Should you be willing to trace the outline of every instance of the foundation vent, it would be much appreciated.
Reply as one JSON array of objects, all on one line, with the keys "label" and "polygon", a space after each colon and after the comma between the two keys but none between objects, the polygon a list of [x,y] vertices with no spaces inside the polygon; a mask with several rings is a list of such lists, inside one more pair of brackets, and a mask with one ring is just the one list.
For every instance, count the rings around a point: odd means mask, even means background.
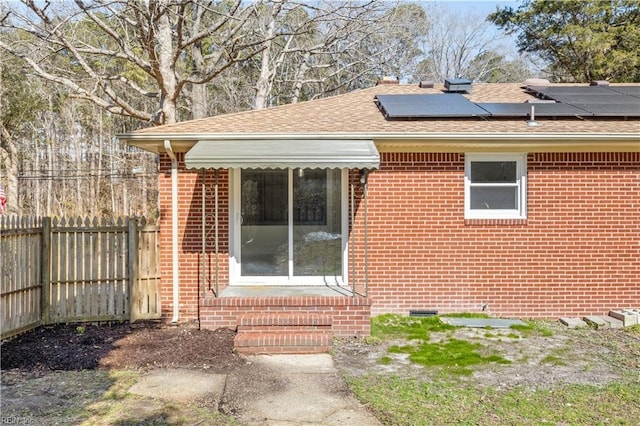
[{"label": "foundation vent", "polygon": [[409,312],[409,316],[412,317],[429,317],[438,315],[438,311],[436,310],[410,310]]}]

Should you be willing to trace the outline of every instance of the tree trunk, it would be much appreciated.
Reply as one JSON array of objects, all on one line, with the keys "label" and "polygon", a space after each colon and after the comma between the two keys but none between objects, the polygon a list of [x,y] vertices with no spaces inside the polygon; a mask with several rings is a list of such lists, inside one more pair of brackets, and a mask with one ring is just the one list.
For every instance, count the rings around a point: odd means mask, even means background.
[{"label": "tree trunk", "polygon": [[[191,83],[191,110],[193,119],[198,119],[208,117],[208,107],[207,84],[197,84]],[[193,65],[193,73],[198,79],[202,79],[205,74],[205,63],[202,49],[203,47],[202,41],[197,41],[191,50]],[[194,4],[192,11],[192,33],[198,33],[200,29],[201,4]]]},{"label": "tree trunk", "polygon": [[261,56],[261,65],[260,74],[256,83],[256,92],[254,104],[254,109],[263,109],[269,106],[268,103],[272,87],[275,71],[271,65],[271,52],[273,45],[273,38],[275,34],[277,17],[280,12],[282,5],[282,1],[276,0],[274,3],[272,14],[264,36],[263,50]]},{"label": "tree trunk", "polygon": [[309,67],[307,64],[307,61],[310,56],[310,52],[305,52],[304,58],[301,62],[297,70],[296,69],[295,82],[293,87],[292,94],[291,103],[298,103],[302,90],[303,83],[305,79],[306,72],[308,71]]},{"label": "tree trunk", "polygon": [[[18,169],[17,146],[11,135],[5,126],[5,122],[0,122],[0,171],[4,169],[6,172],[6,186],[4,189],[7,202],[4,213],[8,214],[20,214],[20,207],[18,201]],[[4,84],[2,77],[3,73],[4,62],[0,61],[0,87]],[[4,99],[0,90],[0,111],[2,111],[4,106]],[[4,178],[0,172],[0,185],[3,184],[2,178]]]},{"label": "tree trunk", "polygon": [[98,140],[98,150],[97,169],[95,181],[94,195],[95,199],[94,206],[103,205],[102,200],[102,171],[104,167],[103,160],[103,151],[104,147],[103,142],[103,130],[104,132],[103,113],[101,109],[95,108],[96,113],[99,115]]},{"label": "tree trunk", "polygon": [[3,125],[0,144],[0,155],[3,165],[0,169],[5,168],[7,176],[7,185],[5,189],[5,193],[7,202],[4,213],[11,215],[20,215],[22,211],[18,196],[18,179],[19,171],[17,149],[16,143]]},{"label": "tree trunk", "polygon": [[37,176],[34,183],[35,187],[34,194],[34,198],[35,214],[38,218],[42,216],[41,205],[42,207],[41,197],[41,183],[40,174],[41,170],[40,159],[39,139],[35,134],[33,138],[34,146],[34,162],[32,166],[34,176]]},{"label": "tree trunk", "polygon": [[265,42],[265,48],[261,55],[261,68],[259,77],[256,83],[256,93],[254,103],[254,109],[265,109],[268,105],[268,98],[271,91],[271,72],[269,64],[270,60],[270,52],[272,44],[271,41]]},{"label": "tree trunk", "polygon": [[52,216],[52,208],[53,186],[54,167],[53,154],[53,138],[47,138],[47,148],[48,174],[46,175],[47,179],[47,186],[46,207],[45,211],[47,216]]},{"label": "tree trunk", "polygon": [[206,118],[208,115],[207,84],[192,84],[191,88],[192,116],[193,119]]},{"label": "tree trunk", "polygon": [[[180,93],[176,93],[177,85],[177,80],[175,72],[175,64],[173,60],[172,31],[171,24],[167,13],[162,13],[158,21],[157,32],[157,39],[158,51],[157,55],[158,61],[158,70],[161,75],[156,77],[161,79],[161,108],[162,116],[160,119],[161,124],[172,124],[178,122],[176,101]],[[158,7],[164,11],[167,7],[167,0],[161,0]]]}]

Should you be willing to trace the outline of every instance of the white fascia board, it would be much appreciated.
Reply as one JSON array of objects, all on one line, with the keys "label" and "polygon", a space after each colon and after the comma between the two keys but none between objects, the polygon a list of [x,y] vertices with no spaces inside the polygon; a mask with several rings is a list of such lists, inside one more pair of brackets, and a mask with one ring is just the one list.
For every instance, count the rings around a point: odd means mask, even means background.
[{"label": "white fascia board", "polygon": [[186,141],[234,139],[245,140],[261,139],[284,140],[298,139],[305,140],[349,139],[354,140],[364,139],[385,140],[500,140],[504,139],[513,140],[629,140],[640,141],[640,132],[638,133],[538,133],[533,134],[527,133],[334,133],[312,134],[297,133],[291,134],[259,133],[224,133],[206,134],[200,133],[186,134],[182,133],[176,134],[122,134],[116,136],[123,141],[155,141],[168,139],[172,141]]}]

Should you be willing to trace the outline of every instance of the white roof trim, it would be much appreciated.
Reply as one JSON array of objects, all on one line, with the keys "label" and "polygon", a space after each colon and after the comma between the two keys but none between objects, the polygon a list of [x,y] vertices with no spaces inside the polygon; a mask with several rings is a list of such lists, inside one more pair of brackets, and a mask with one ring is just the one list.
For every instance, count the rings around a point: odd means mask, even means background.
[{"label": "white roof trim", "polygon": [[135,141],[154,141],[168,139],[172,141],[215,140],[337,140],[417,140],[498,140],[507,139],[515,143],[525,140],[551,140],[555,141],[574,140],[637,140],[640,136],[640,131],[631,133],[518,133],[511,133],[507,132],[497,133],[467,133],[463,132],[455,133],[393,133],[389,132],[371,133],[338,133],[316,134],[293,133],[289,134],[279,133],[275,134],[263,133],[218,133],[214,134],[192,133],[172,133],[160,134],[147,133],[139,134],[133,133],[116,135],[118,138],[126,142]]},{"label": "white roof trim", "polygon": [[348,168],[371,169],[379,168],[380,157],[373,140],[319,140],[289,140],[264,140],[199,140],[185,155],[186,167],[190,169],[213,168],[294,168],[298,167],[311,168]]}]

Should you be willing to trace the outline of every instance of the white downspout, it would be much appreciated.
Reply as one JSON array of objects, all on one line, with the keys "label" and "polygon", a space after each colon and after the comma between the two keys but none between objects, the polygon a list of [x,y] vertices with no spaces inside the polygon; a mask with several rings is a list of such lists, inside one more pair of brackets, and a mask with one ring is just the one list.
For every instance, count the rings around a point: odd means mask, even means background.
[{"label": "white downspout", "polygon": [[175,154],[172,149],[170,140],[164,140],[164,147],[171,160],[171,181],[172,195],[171,199],[172,225],[172,269],[173,297],[173,314],[172,323],[177,323],[179,318],[179,263],[178,240],[178,162]]}]

